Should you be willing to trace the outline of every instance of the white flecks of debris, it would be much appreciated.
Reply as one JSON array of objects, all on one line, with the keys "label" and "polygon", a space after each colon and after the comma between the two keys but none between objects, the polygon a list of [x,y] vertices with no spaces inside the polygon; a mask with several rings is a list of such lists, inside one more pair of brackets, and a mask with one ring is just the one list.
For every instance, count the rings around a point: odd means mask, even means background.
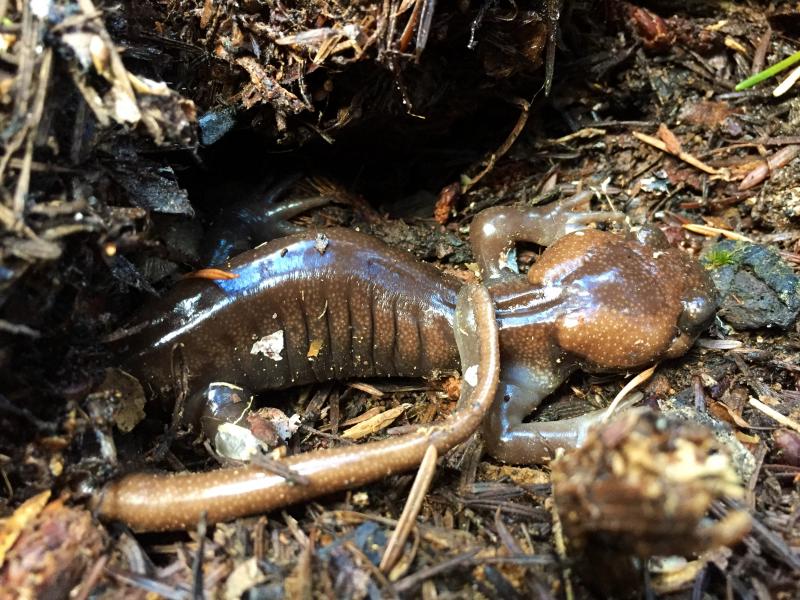
[{"label": "white flecks of debris", "polygon": [[257,340],[253,345],[250,352],[252,354],[262,354],[266,357],[276,362],[282,360],[281,352],[283,351],[285,345],[284,338],[284,330],[279,330]]},{"label": "white flecks of debris", "polygon": [[73,54],[83,69],[88,70],[92,65],[92,51],[91,47],[95,36],[80,32],[78,33],[66,33],[61,36],[62,42],[72,50]]},{"label": "white flecks of debris", "polygon": [[257,411],[258,416],[270,422],[278,436],[283,442],[287,442],[297,431],[301,424],[301,416],[296,413],[289,417],[282,410],[272,407],[266,407]]},{"label": "white flecks of debris", "polygon": [[264,445],[248,428],[226,422],[219,425],[214,441],[215,448],[218,454],[226,458],[242,461],[250,461],[253,456],[260,452]]},{"label": "white flecks of debris", "polygon": [[[512,247],[501,252],[500,258],[501,264],[501,269],[505,269],[514,273],[518,273],[517,256],[516,247]],[[495,277],[501,277],[498,273]]]},{"label": "white flecks of debris", "polygon": [[318,233],[315,238],[315,248],[321,255],[324,254],[329,244],[329,238],[323,233]]},{"label": "white flecks of debris", "polygon": [[473,365],[469,367],[464,371],[463,378],[466,383],[472,387],[476,386],[478,382],[478,365]]},{"label": "white flecks of debris", "polygon": [[655,173],[655,176],[641,178],[639,181],[641,189],[646,192],[659,195],[669,193],[669,178],[666,172],[662,170]]},{"label": "white flecks of debris", "polygon": [[282,446],[294,435],[301,425],[301,418],[299,414],[295,414],[290,417],[277,408],[267,407],[255,411],[248,418],[248,422],[251,428],[233,423],[225,422],[220,424],[214,439],[215,448],[218,454],[226,458],[247,462],[251,461],[254,456],[269,454],[274,447]]},{"label": "white flecks of debris", "polygon": [[44,20],[48,17],[51,11],[52,7],[52,0],[30,0],[30,9],[33,14],[40,19]]},{"label": "white flecks of debris", "polygon": [[116,94],[114,104],[113,103],[115,114],[120,121],[120,122],[133,123],[137,122],[141,116],[139,109],[134,99],[124,94]]}]

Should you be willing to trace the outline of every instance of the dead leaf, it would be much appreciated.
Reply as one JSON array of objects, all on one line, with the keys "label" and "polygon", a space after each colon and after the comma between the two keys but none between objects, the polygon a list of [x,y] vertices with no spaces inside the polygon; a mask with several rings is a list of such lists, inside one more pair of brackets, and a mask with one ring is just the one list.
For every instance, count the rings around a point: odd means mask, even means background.
[{"label": "dead leaf", "polygon": [[[347,420],[340,424],[340,426],[347,427],[365,421],[382,412],[382,407],[376,406],[353,418]],[[330,431],[332,428],[330,424],[325,424],[320,427],[320,431]]]},{"label": "dead leaf", "polygon": [[751,426],[741,415],[736,413],[729,407],[723,403],[711,400],[708,403],[708,409],[711,414],[718,419],[735,425],[742,428],[750,428]]},{"label": "dead leaf", "polygon": [[226,580],[222,596],[224,600],[237,600],[242,597],[245,593],[254,587],[265,582],[268,578],[259,567],[256,557],[252,557],[237,566]]},{"label": "dead leaf", "polygon": [[658,128],[657,136],[666,144],[667,151],[676,155],[682,151],[682,147],[679,140],[669,128],[663,123]]},{"label": "dead leaf", "polygon": [[310,343],[307,353],[307,358],[312,359],[316,358],[318,356],[323,344],[322,340],[318,339],[313,339]]},{"label": "dead leaf", "polygon": [[0,521],[0,568],[4,563],[6,555],[29,523],[39,515],[48,501],[51,494],[50,490],[46,490],[24,501],[9,518]]},{"label": "dead leaf", "polygon": [[358,390],[379,398],[384,396],[383,392],[374,386],[368,383],[364,382],[352,382],[347,385],[351,388]]},{"label": "dead leaf", "polygon": [[376,415],[362,422],[357,424],[343,433],[342,437],[346,439],[357,440],[381,430],[387,427],[399,416],[406,410],[412,406],[410,403],[405,403]]},{"label": "dead leaf", "polygon": [[744,444],[755,446],[761,441],[759,436],[755,435],[750,435],[738,430],[735,431],[735,435],[738,440]]},{"label": "dead leaf", "polygon": [[114,407],[113,418],[118,429],[124,433],[128,433],[140,422],[144,419],[145,415],[144,407],[146,403],[144,391],[139,380],[126,372],[116,368],[107,368],[104,379],[96,389],[92,392],[91,397],[103,397],[102,403],[112,398],[116,400]]},{"label": "dead leaf", "polygon": [[726,119],[738,111],[732,108],[725,102],[703,101],[686,103],[681,109],[679,116],[680,121],[692,125],[713,128],[720,126]]},{"label": "dead leaf", "polygon": [[459,183],[455,182],[446,186],[440,191],[439,196],[434,209],[434,218],[438,224],[445,225],[449,220],[452,211],[456,201],[459,197],[461,192],[461,187]]},{"label": "dead leaf", "polygon": [[703,215],[701,217],[705,223],[709,226],[730,231],[734,228],[728,223],[727,219],[722,217],[709,215],[707,216]]},{"label": "dead leaf", "polygon": [[214,280],[227,280],[239,278],[239,274],[216,268],[204,268],[187,274],[183,276],[184,279],[195,278]]}]

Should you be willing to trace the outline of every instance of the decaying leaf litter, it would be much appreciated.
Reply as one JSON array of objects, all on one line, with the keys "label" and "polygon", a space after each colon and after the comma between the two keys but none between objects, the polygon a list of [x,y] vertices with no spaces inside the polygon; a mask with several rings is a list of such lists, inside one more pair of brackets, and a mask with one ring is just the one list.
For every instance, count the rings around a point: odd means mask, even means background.
[{"label": "decaying leaf litter", "polygon": [[[83,1],[0,3],[0,100],[2,107],[0,298],[0,443],[4,522],[0,543],[2,594],[109,595],[121,592],[181,597],[202,592],[236,598],[246,591],[279,597],[449,595],[578,596],[652,588],[722,596],[792,597],[798,587],[800,510],[797,488],[800,459],[795,267],[800,261],[797,138],[798,102],[791,67],[745,90],[736,84],[797,53],[797,14],[790,5],[713,3],[535,2],[524,4],[400,2],[262,4],[258,3],[152,2],[109,6]],[[657,222],[675,243],[703,256],[727,292],[722,317],[686,358],[660,366],[643,388],[645,405],[677,410],[720,430],[746,450],[743,493],[683,506],[686,515],[712,514],[730,539],[741,533],[737,515],[752,513],[748,534],[733,548],[693,546],[700,560],[662,559],[629,574],[631,553],[678,553],[656,518],[635,521],[642,497],[620,507],[632,516],[628,531],[613,531],[612,521],[556,519],[557,509],[585,492],[565,487],[554,498],[549,469],[506,467],[481,459],[478,440],[443,458],[421,503],[421,515],[391,569],[378,566],[415,477],[408,475],[264,517],[215,526],[207,535],[139,536],[97,525],[82,505],[81,491],[126,467],[209,468],[216,464],[193,434],[169,423],[169,414],[143,421],[135,386],[107,378],[115,359],[101,343],[142,300],[197,266],[199,235],[226,205],[245,194],[255,194],[290,171],[298,173],[295,194],[324,189],[338,201],[297,222],[356,226],[470,278],[466,226],[477,210],[499,203],[543,201],[583,186],[596,191],[595,202],[625,211],[631,223]],[[269,396],[269,403],[302,417],[291,451],[342,442],[340,435],[358,424],[373,436],[438,419],[452,410],[456,380],[441,382],[356,382]],[[559,477],[594,454],[623,470],[640,494],[653,472],[641,465],[666,460],[697,435],[642,421],[611,430],[558,471]],[[612,400],[623,379],[580,375],[569,381],[543,415],[554,419]],[[614,547],[602,572],[579,560],[586,548]],[[693,455],[676,454],[685,469],[714,443],[705,435]],[[517,254],[522,268],[535,260],[538,249],[522,247]],[[128,436],[114,432],[138,424]]]}]

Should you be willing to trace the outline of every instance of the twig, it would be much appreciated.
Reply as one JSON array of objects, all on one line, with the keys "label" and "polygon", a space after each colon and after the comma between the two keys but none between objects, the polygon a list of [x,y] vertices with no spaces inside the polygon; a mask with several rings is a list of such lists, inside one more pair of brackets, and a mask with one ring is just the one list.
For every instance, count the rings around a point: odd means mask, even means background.
[{"label": "twig", "polygon": [[401,35],[398,45],[398,51],[404,53],[406,50],[413,34],[416,24],[417,24],[422,6],[425,0],[416,0],[413,10]]},{"label": "twig", "polygon": [[[0,161],[0,183],[3,183],[6,167],[11,158],[22,145],[26,138],[32,121],[26,114],[30,105],[31,85],[33,77],[34,46],[38,43],[34,33],[33,20],[29,2],[24,2],[22,9],[22,31],[20,37],[19,49],[17,52],[19,60],[15,83],[14,112],[8,120],[12,128],[17,129],[12,137],[5,145],[5,151]],[[15,213],[12,223],[17,225],[22,221],[21,215]]]},{"label": "twig", "polygon": [[33,426],[39,433],[50,435],[54,435],[58,430],[58,424],[41,420],[34,415],[26,408],[20,407],[13,403],[5,396],[0,393],[0,414],[4,414],[11,415],[24,421],[29,425]]},{"label": "twig", "polygon": [[415,42],[415,62],[419,62],[420,57],[426,46],[430,34],[431,26],[435,9],[435,0],[424,0],[417,30],[417,34]]},{"label": "twig", "polygon": [[646,381],[653,375],[659,363],[656,364],[642,372],[630,380],[615,397],[612,402],[608,407],[602,418],[602,422],[606,422],[629,392],[636,388],[637,386]]},{"label": "twig", "polygon": [[207,528],[207,514],[204,510],[197,525],[196,534],[198,538],[198,545],[192,563],[192,595],[195,600],[203,600],[204,596],[204,571],[203,567],[204,559]]},{"label": "twig", "polygon": [[766,59],[766,55],[769,48],[772,35],[772,27],[768,25],[756,48],[753,59],[751,75],[754,75],[763,70]]},{"label": "twig", "polygon": [[386,577],[382,570],[374,565],[364,553],[363,551],[356,546],[353,542],[348,540],[343,545],[348,550],[357,558],[361,566],[372,574],[372,575],[383,588],[384,593],[383,597],[395,600],[399,600],[399,597],[395,591],[391,582]]},{"label": "twig", "polygon": [[711,167],[694,156],[684,151],[680,151],[676,153],[671,153],[666,144],[661,140],[652,136],[635,131],[631,133],[638,139],[666,153],[672,154],[681,160],[708,174],[717,176],[727,180],[728,175],[725,171]]},{"label": "twig", "polygon": [[396,563],[419,514],[423,501],[435,473],[438,451],[434,445],[429,445],[422,460],[413,485],[410,491],[402,513],[394,530],[388,542],[379,566],[380,570],[384,573],[389,572]]},{"label": "twig", "polygon": [[433,566],[419,570],[413,574],[408,576],[394,584],[394,589],[399,593],[409,592],[426,580],[434,576],[463,565],[472,565],[472,560],[481,550],[481,548],[477,548]]},{"label": "twig", "polygon": [[744,345],[740,340],[722,339],[701,338],[696,341],[696,345],[705,349],[718,350],[730,350],[740,348]]},{"label": "twig", "polygon": [[87,576],[82,582],[74,595],[70,596],[75,600],[87,600],[91,591],[100,578],[110,558],[110,554],[105,554],[98,559],[89,571]]},{"label": "twig", "polygon": [[21,168],[18,177],[12,205],[14,213],[21,219],[24,213],[25,203],[29,189],[34,143],[45,104],[46,93],[49,81],[52,61],[52,49],[48,48],[44,54],[39,69],[39,78],[36,92],[28,119],[27,132],[27,139]]},{"label": "twig", "polygon": [[[551,490],[551,502],[550,511],[552,515],[553,525],[552,531],[555,551],[562,564],[562,580],[564,588],[564,595],[567,600],[574,600],[574,588],[572,582],[572,570],[567,560],[567,547],[563,532],[563,526],[560,518],[554,490]],[[564,452],[562,448],[556,450],[556,460],[562,459]]]},{"label": "twig", "polygon": [[[754,168],[744,177],[739,186],[739,191],[745,191],[750,189],[761,183],[771,176],[772,172],[785,166],[800,154],[800,145],[792,144],[783,147],[772,154]],[[798,73],[800,76],[800,69]]]},{"label": "twig", "polygon": [[548,30],[545,64],[545,77],[544,90],[545,96],[549,96],[551,91],[555,65],[555,57],[558,40],[558,28],[561,4],[560,0],[549,0],[546,2],[545,15],[545,19]]},{"label": "twig", "polygon": [[744,235],[737,232],[700,224],[686,223],[681,226],[689,231],[711,237],[719,235],[734,240],[755,243],[754,240]]},{"label": "twig", "polygon": [[498,159],[505,155],[514,143],[526,125],[529,115],[530,103],[522,98],[518,98],[513,101],[522,109],[515,125],[501,146],[493,153],[488,158],[485,168],[474,177],[470,177],[466,174],[462,175],[461,189],[462,195],[473,187],[487,174],[493,169]]},{"label": "twig", "polygon": [[800,67],[795,67],[790,73],[772,92],[773,97],[780,97],[792,88],[800,78]]},{"label": "twig", "polygon": [[14,323],[8,321],[4,319],[0,319],[0,331],[12,334],[23,335],[35,339],[41,338],[41,333],[37,330],[30,327],[24,324]]},{"label": "twig", "polygon": [[104,572],[110,577],[121,583],[161,596],[170,600],[186,600],[188,594],[186,589],[182,586],[174,586],[168,583],[137,573],[111,567],[107,567]]},{"label": "twig", "polygon": [[281,462],[273,459],[268,456],[260,454],[256,454],[251,461],[251,465],[259,468],[271,474],[277,475],[282,477],[289,482],[296,485],[310,485],[309,478],[294,470],[292,468]]},{"label": "twig", "polygon": [[566,144],[576,139],[589,139],[600,136],[606,135],[606,130],[596,127],[586,127],[579,130],[556,139],[548,140],[550,143],[557,144]]},{"label": "twig", "polygon": [[750,405],[762,412],[784,426],[794,430],[800,433],[800,423],[780,413],[754,397],[750,397],[748,401]]}]

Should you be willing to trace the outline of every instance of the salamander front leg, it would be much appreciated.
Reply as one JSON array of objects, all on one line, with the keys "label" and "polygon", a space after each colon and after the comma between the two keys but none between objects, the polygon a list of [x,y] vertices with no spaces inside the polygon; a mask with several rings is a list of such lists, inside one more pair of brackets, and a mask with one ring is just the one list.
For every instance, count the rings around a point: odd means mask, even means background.
[{"label": "salamander front leg", "polygon": [[513,464],[538,464],[545,463],[552,459],[559,447],[569,450],[579,447],[585,440],[588,430],[602,419],[605,410],[594,411],[578,417],[549,422],[523,422],[539,405],[543,399],[550,395],[560,384],[563,379],[559,376],[540,374],[531,369],[504,366],[494,404],[489,415],[485,418],[483,431],[488,453],[498,460]]},{"label": "salamander front leg", "polygon": [[473,221],[470,228],[470,242],[484,280],[502,277],[504,271],[517,273],[513,252],[516,242],[525,241],[547,246],[566,234],[585,228],[592,223],[624,220],[624,213],[597,211],[573,211],[578,207],[589,202],[593,192],[585,191],[548,205],[534,207],[516,206],[504,206],[488,208],[480,212]]}]

